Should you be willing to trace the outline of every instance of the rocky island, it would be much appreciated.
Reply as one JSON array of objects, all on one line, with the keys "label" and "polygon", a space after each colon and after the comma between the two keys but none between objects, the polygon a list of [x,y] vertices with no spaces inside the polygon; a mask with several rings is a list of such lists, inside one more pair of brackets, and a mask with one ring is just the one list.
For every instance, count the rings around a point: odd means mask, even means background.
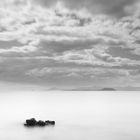
[{"label": "rocky island", "polygon": [[25,124],[24,125],[24,126],[31,127],[37,126],[41,127],[46,126],[50,126],[48,125],[54,126],[55,125],[55,121],[49,121],[51,120],[44,121],[40,120],[38,121],[37,122],[35,118],[30,118],[32,119],[27,119]]}]

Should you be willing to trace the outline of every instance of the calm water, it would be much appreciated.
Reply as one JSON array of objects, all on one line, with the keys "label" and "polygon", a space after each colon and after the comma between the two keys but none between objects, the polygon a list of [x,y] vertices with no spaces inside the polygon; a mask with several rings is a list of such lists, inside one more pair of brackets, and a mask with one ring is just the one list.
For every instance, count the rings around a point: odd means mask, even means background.
[{"label": "calm water", "polygon": [[[0,94],[0,140],[140,140],[140,96],[139,92],[44,92],[31,92],[25,91],[27,92],[16,92],[12,93],[6,92]],[[25,128],[23,125],[25,119],[33,117],[39,119],[46,120],[48,119],[56,121],[56,127],[34,128]]]}]

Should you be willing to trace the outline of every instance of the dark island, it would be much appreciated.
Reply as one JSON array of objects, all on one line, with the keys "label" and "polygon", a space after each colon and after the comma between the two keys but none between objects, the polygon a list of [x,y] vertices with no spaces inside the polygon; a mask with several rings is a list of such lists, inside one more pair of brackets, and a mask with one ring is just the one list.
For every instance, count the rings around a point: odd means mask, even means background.
[{"label": "dark island", "polygon": [[104,88],[99,91],[116,91],[116,89],[112,88]]},{"label": "dark island", "polygon": [[25,124],[23,125],[29,127],[39,126],[40,127],[47,126],[51,125],[49,126],[54,126],[55,125],[55,121],[49,121],[51,120],[44,121],[40,120],[38,121],[37,122],[35,118],[30,118],[32,119],[27,119]]}]

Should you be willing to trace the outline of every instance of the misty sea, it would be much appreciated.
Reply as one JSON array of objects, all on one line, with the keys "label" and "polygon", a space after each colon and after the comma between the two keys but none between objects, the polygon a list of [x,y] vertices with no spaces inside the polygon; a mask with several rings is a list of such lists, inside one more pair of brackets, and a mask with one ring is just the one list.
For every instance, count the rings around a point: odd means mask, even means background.
[{"label": "misty sea", "polygon": [[[63,91],[65,92],[55,91],[40,91],[42,92],[34,91],[26,91],[22,92],[8,92],[0,93],[0,140],[140,140],[140,96],[139,92],[117,92],[119,91],[111,92],[72,92]],[[38,120],[55,120],[57,124],[53,127],[48,127],[48,126],[41,128],[37,127],[33,128],[27,128],[23,125],[26,119],[32,118],[33,116]]]}]

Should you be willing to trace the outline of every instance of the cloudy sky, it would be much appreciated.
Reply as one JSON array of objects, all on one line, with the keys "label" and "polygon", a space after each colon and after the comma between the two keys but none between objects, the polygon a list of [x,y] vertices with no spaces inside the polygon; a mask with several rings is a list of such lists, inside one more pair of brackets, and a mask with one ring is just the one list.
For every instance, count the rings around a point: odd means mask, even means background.
[{"label": "cloudy sky", "polygon": [[114,87],[140,86],[140,0],[61,0],[63,1],[55,0],[5,0],[0,2],[0,83],[26,84],[45,86],[49,88],[54,87],[62,87],[77,88],[82,86],[87,87],[91,86],[95,87],[116,86]]}]

